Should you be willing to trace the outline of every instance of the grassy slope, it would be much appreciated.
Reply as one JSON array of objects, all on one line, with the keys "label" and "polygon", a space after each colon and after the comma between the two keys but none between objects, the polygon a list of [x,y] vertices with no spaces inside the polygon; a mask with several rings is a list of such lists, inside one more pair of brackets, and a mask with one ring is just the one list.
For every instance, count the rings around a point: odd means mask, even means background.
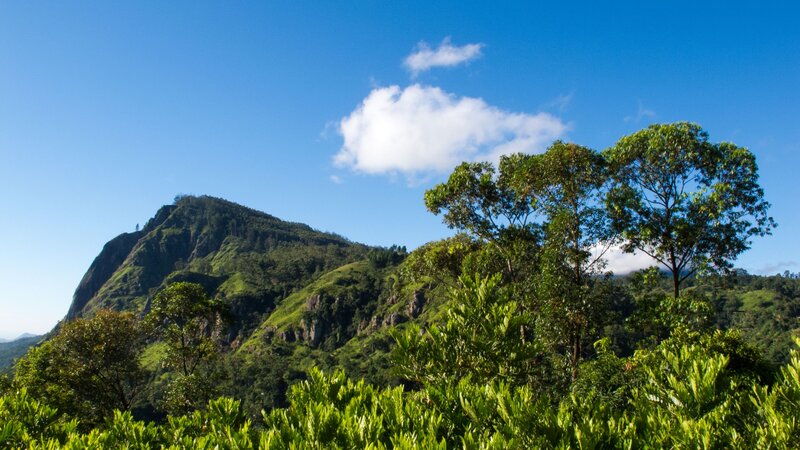
[{"label": "grassy slope", "polygon": [[800,337],[800,318],[791,316],[789,304],[793,299],[783,297],[776,291],[768,289],[746,290],[738,290],[733,293],[741,303],[741,308],[736,317],[733,324],[736,328],[740,328],[748,339],[762,349],[768,358],[774,362],[779,363],[788,361],[789,350],[793,347],[792,337]]},{"label": "grassy slope", "polygon": [[301,322],[303,313],[306,308],[307,299],[321,290],[336,286],[339,281],[351,277],[357,273],[364,273],[372,270],[368,261],[364,260],[342,266],[324,274],[314,281],[280,301],[268,317],[242,345],[238,351],[247,353],[256,350],[261,342],[265,340],[264,334],[270,329],[278,332],[283,331],[292,326],[298,326]]},{"label": "grassy slope", "polygon": [[[271,347],[277,344],[289,347],[291,353],[285,356],[295,370],[304,371],[313,366],[326,368],[341,367],[351,376],[364,378],[382,384],[396,383],[390,368],[389,354],[394,341],[391,335],[392,330],[402,330],[410,323],[424,324],[439,320],[443,314],[447,296],[446,289],[442,286],[427,291],[422,283],[413,284],[403,283],[399,275],[402,266],[377,270],[366,260],[344,265],[325,274],[304,288],[295,292],[280,302],[269,316],[243,344],[237,351],[237,356],[251,361],[255,358],[276,358],[275,354]],[[378,298],[374,310],[376,327],[370,327],[357,334],[335,349],[327,350],[310,346],[303,342],[283,343],[279,335],[281,331],[299,328],[306,308],[308,298],[323,291],[336,293],[344,297],[350,287],[345,281],[358,275],[370,276],[382,279],[383,285],[391,287]],[[408,306],[415,293],[423,292],[425,303],[422,312],[417,318],[406,317]],[[398,314],[409,320],[394,326],[389,326],[385,321],[393,314]]]}]

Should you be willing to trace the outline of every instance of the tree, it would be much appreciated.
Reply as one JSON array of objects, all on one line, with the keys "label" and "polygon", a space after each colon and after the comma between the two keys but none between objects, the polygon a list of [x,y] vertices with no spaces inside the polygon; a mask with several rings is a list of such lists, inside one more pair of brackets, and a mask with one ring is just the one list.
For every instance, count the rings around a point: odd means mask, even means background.
[{"label": "tree", "polygon": [[542,155],[513,154],[501,158],[497,175],[490,163],[464,163],[457,167],[446,182],[425,193],[427,208],[436,215],[445,210],[444,221],[452,228],[458,228],[496,246],[506,256],[507,270],[514,282],[526,281],[522,285],[536,285],[533,302],[525,306],[536,313],[540,328],[556,347],[566,348],[574,378],[582,355],[585,333],[592,327],[596,327],[605,308],[597,293],[603,290],[593,288],[604,266],[602,255],[613,240],[602,202],[602,190],[608,178],[604,158],[591,149],[572,143],[557,141]]},{"label": "tree", "polygon": [[114,409],[129,410],[142,386],[144,372],[138,361],[144,346],[142,330],[136,317],[130,313],[101,310],[94,317],[77,319],[64,324],[56,335],[42,345],[33,349],[18,363],[15,382],[29,389],[36,397],[51,400],[53,405],[64,411],[80,417],[89,424],[98,423],[112,415]]},{"label": "tree", "polygon": [[404,262],[402,266],[402,275],[410,283],[425,282],[428,288],[434,285],[445,285],[453,288],[462,272],[462,267],[467,259],[479,250],[483,244],[471,236],[459,232],[454,236],[442,240],[429,242],[421,246],[412,252]]},{"label": "tree", "polygon": [[511,279],[518,280],[523,278],[520,272],[524,266],[532,267],[532,255],[536,253],[540,239],[540,230],[538,224],[533,221],[537,212],[531,197],[525,192],[513,189],[511,184],[513,171],[522,155],[502,156],[498,175],[491,163],[463,163],[454,169],[447,182],[440,184],[425,192],[425,203],[428,210],[437,216],[444,211],[443,222],[451,228],[458,229],[489,243],[501,253],[505,261],[505,272]]},{"label": "tree", "polygon": [[576,377],[587,332],[600,326],[606,309],[605,290],[600,287],[598,276],[606,266],[602,257],[612,242],[613,238],[602,202],[603,189],[607,179],[606,165],[602,156],[589,148],[572,143],[556,141],[542,155],[518,155],[506,161],[515,161],[516,166],[506,171],[512,174],[512,184],[520,197],[530,198],[545,217],[543,247],[540,259],[540,272],[537,278],[537,301],[541,338],[549,337],[557,346],[566,347],[573,381]]},{"label": "tree", "polygon": [[[210,298],[200,284],[185,282],[172,283],[157,294],[146,317],[146,321],[157,337],[162,338],[168,347],[166,360],[168,365],[178,372],[178,376],[171,381],[168,387],[166,405],[168,410],[175,412],[186,412],[207,401],[214,389],[208,370],[219,352],[217,340],[226,316],[225,305],[221,302]],[[206,371],[202,376],[197,372],[201,370]]]},{"label": "tree", "polygon": [[649,255],[669,270],[673,279],[673,296],[679,297],[681,283],[700,269],[716,271],[729,269],[734,258],[749,247],[751,237],[769,234],[776,223],[767,214],[770,204],[764,200],[763,190],[758,183],[758,172],[754,155],[746,149],[731,143],[709,144],[707,134],[698,124],[681,122],[672,124],[656,124],[619,140],[605,155],[610,164],[613,184],[605,201],[614,227],[624,238],[623,250],[630,252],[637,250]]},{"label": "tree", "polygon": [[210,298],[202,286],[196,283],[178,282],[170,285],[157,294],[147,315],[146,319],[157,335],[169,345],[169,363],[184,376],[191,375],[204,360],[216,353],[217,347],[211,335],[218,330],[223,311],[221,303]]}]

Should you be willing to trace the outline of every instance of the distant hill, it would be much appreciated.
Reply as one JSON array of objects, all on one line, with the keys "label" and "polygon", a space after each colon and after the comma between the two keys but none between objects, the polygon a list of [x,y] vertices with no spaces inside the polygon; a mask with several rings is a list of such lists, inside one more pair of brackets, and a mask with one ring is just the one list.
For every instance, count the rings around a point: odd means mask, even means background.
[{"label": "distant hill", "polygon": [[[106,244],[90,266],[76,290],[65,320],[89,316],[104,308],[144,314],[158,290],[173,282],[188,281],[201,284],[211,296],[226,300],[230,305],[233,319],[226,337],[228,365],[233,374],[231,384],[222,389],[245,400],[246,406],[255,414],[266,406],[283,404],[286,382],[300,378],[310,366],[348,368],[351,374],[381,381],[388,380],[389,328],[411,320],[426,320],[432,305],[441,305],[443,301],[434,301],[435,294],[422,292],[421,287],[401,284],[399,272],[406,253],[404,247],[378,248],[352,242],[336,234],[317,231],[304,224],[286,222],[267,214],[219,198],[186,196],[160,209],[140,231],[120,234]],[[159,371],[162,351],[157,343],[147,351],[144,363],[150,370]],[[269,384],[256,389],[252,386],[259,383]]]},{"label": "distant hill", "polygon": [[0,342],[0,373],[11,367],[16,359],[25,354],[30,347],[38,343],[45,336],[39,336],[26,333],[11,341]]},{"label": "distant hill", "polygon": [[15,341],[21,339],[38,336],[31,333],[24,333],[12,339],[10,339],[0,338],[0,343],[6,343]]}]

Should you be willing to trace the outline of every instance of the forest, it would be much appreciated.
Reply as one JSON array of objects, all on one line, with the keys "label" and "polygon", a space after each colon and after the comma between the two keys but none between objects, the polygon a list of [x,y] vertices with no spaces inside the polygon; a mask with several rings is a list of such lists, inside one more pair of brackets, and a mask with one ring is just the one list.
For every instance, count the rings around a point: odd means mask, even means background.
[{"label": "forest", "polygon": [[[67,317],[40,343],[31,347],[0,380],[0,448],[123,448],[324,449],[437,448],[492,449],[521,448],[800,448],[800,274],[756,276],[735,267],[736,258],[775,228],[753,153],[730,142],[714,143],[698,124],[682,122],[648,126],[602,151],[556,140],[544,153],[501,156],[498,163],[464,162],[424,195],[425,206],[456,233],[409,252],[403,247],[369,247],[209,197],[182,197],[163,209],[141,230],[121,235],[107,244],[80,285]],[[608,259],[615,251],[650,256],[654,266],[629,274],[613,274]]]}]

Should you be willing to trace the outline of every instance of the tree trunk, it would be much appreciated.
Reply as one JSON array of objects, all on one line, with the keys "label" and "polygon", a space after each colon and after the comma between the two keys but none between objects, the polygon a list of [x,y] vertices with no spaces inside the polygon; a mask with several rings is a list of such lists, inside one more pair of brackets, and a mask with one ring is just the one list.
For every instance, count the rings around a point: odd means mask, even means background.
[{"label": "tree trunk", "polygon": [[680,290],[680,274],[678,270],[673,268],[672,273],[673,277],[674,297],[676,300],[679,296]]}]

